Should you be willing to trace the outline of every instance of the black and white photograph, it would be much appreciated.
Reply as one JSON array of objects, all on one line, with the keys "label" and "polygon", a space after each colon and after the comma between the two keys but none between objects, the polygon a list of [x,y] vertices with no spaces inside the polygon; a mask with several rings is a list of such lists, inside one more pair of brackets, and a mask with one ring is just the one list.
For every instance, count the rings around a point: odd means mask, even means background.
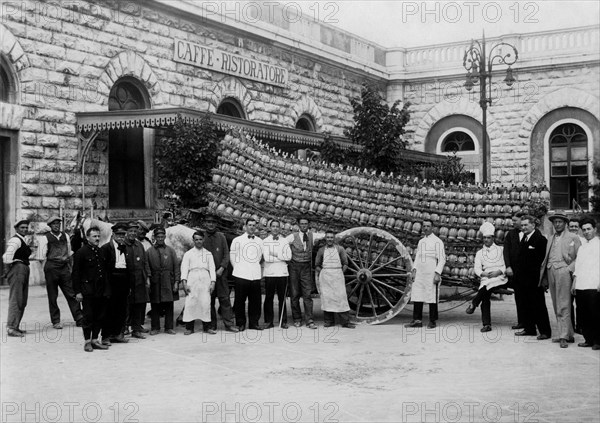
[{"label": "black and white photograph", "polygon": [[600,3],[590,0],[480,0],[472,1],[400,0],[0,0],[0,422],[51,422],[430,423],[600,423]]}]

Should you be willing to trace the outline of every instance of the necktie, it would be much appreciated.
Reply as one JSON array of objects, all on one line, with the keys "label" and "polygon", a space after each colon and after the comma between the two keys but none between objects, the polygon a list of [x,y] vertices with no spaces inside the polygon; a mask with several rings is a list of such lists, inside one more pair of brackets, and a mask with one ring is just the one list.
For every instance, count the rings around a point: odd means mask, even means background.
[{"label": "necktie", "polygon": [[523,237],[521,241],[521,245],[524,246],[527,244],[527,239],[528,235],[527,234],[523,234]]},{"label": "necktie", "polygon": [[277,241],[279,238],[279,236],[273,236],[273,240]]},{"label": "necktie", "polygon": [[122,254],[125,254],[126,252],[126,246],[123,244],[119,244],[117,248]]},{"label": "necktie", "polygon": [[302,235],[302,242],[305,243],[306,243],[307,239],[306,233],[303,232]]},{"label": "necktie", "polygon": [[248,236],[249,239],[253,239],[256,237],[254,236]]}]

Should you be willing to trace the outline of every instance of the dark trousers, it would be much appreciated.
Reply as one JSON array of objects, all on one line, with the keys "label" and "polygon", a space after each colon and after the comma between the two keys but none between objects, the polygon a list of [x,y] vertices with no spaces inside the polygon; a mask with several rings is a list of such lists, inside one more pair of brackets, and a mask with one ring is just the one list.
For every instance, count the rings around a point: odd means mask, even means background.
[{"label": "dark trousers", "polygon": [[[579,315],[578,314],[576,315],[575,307],[576,299],[576,295],[572,295],[571,314],[571,318],[572,326],[576,332],[581,332]],[[577,289],[576,292],[577,294]]]},{"label": "dark trousers", "polygon": [[145,318],[146,303],[134,303],[130,305],[130,310],[129,308],[130,315],[132,332],[139,332],[143,330],[143,325]]},{"label": "dark trousers", "polygon": [[72,284],[70,269],[68,263],[60,264],[51,262],[47,262],[44,268],[47,295],[48,297],[49,309],[52,325],[61,322],[60,309],[57,302],[58,296],[58,292],[59,286],[63,293],[70,309],[73,318],[77,323],[82,317],[82,313],[80,305],[76,299]]},{"label": "dark trousers", "polygon": [[122,333],[124,328],[129,306],[128,300],[129,292],[129,283],[127,275],[124,271],[117,273],[112,273],[111,278],[111,295],[108,301],[104,326],[102,332],[103,338],[116,337]]},{"label": "dark trousers", "polygon": [[327,325],[331,325],[335,324],[335,317],[337,314],[338,322],[343,326],[348,324],[350,319],[349,311],[343,312],[333,312],[323,311],[324,319],[324,323]]},{"label": "dark trousers", "polygon": [[9,272],[8,270],[7,278],[10,286],[7,325],[8,329],[18,330],[27,304],[28,298],[29,278],[30,270],[29,266],[20,262],[16,262],[11,265]]},{"label": "dark trousers", "polygon": [[480,288],[475,296],[472,301],[473,306],[477,307],[481,304],[482,322],[483,326],[491,325],[491,302],[490,300],[491,296],[491,292],[485,287]]},{"label": "dark trousers", "polygon": [[83,322],[82,327],[85,340],[97,339],[100,332],[104,324],[105,312],[106,312],[107,298],[103,297],[84,297],[82,302],[83,310]]},{"label": "dark trousers", "polygon": [[279,307],[278,316],[282,316],[281,321],[283,323],[287,323],[286,292],[286,290],[288,279],[287,275],[282,277],[265,277],[265,289],[266,293],[263,307],[264,311],[264,322],[267,324],[272,324],[274,320],[274,298],[276,292],[277,294]]},{"label": "dark trousers", "polygon": [[[417,320],[421,321],[423,314],[423,302],[414,302],[413,305],[413,320]],[[435,322],[438,318],[438,303],[429,303],[429,321]]]},{"label": "dark trousers", "polygon": [[203,326],[204,330],[208,330],[210,328],[216,330],[217,328],[217,317],[216,300],[218,297],[219,303],[218,313],[222,316],[221,317],[226,328],[234,325],[234,318],[233,311],[230,299],[230,292],[227,280],[222,277],[217,277],[215,288],[211,295],[211,322],[203,322]]},{"label": "dark trousers", "polygon": [[174,328],[174,304],[171,300],[170,302],[152,303],[151,306],[151,330],[160,330],[160,314],[164,309],[165,315],[165,320],[164,329],[166,330]]},{"label": "dark trousers", "polygon": [[524,296],[523,289],[520,285],[518,280],[515,277],[511,278],[512,283],[510,285],[513,289],[517,315],[517,320],[518,324],[523,325],[523,317],[526,312],[523,310],[528,307],[524,300]]},{"label": "dark trousers", "polygon": [[246,300],[248,300],[248,319],[250,327],[258,325],[261,314],[261,287],[260,280],[249,280],[240,278],[236,278],[235,283],[235,300],[234,304],[236,325],[241,326],[246,324]]},{"label": "dark trousers", "polygon": [[540,334],[551,336],[551,329],[548,312],[545,301],[545,293],[544,289],[534,285],[525,287],[522,290],[525,302],[528,306],[522,311],[524,312],[523,319],[524,330],[529,333],[536,333],[536,327]]},{"label": "dark trousers", "polygon": [[576,290],[576,294],[578,315],[578,320],[586,343],[593,345],[600,345],[600,293],[595,289],[588,290]]},{"label": "dark trousers", "polygon": [[291,293],[291,301],[292,315],[294,322],[300,322],[302,319],[302,312],[300,306],[300,296],[303,300],[306,324],[313,323],[313,303],[311,295],[313,286],[311,271],[311,266],[310,262],[300,263],[293,262],[288,265],[290,275],[289,277]]}]

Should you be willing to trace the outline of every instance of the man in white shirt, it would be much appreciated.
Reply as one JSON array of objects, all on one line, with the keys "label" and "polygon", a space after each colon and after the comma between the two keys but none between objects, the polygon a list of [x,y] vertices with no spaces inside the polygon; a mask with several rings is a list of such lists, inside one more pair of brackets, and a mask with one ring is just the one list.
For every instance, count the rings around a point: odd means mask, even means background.
[{"label": "man in white shirt", "polygon": [[246,222],[246,233],[233,239],[230,250],[230,262],[233,268],[232,276],[235,278],[235,293],[234,308],[236,320],[239,331],[244,331],[246,328],[246,300],[248,300],[248,329],[263,330],[259,323],[261,312],[261,279],[262,275],[261,266],[261,262],[263,258],[263,241],[256,235],[257,223],[253,218],[248,218]]},{"label": "man in white shirt", "polygon": [[506,284],[507,280],[505,273],[506,269],[504,260],[502,247],[497,246],[494,242],[495,226],[489,222],[484,222],[479,229],[483,236],[483,248],[477,251],[474,264],[474,271],[476,275],[480,277],[480,285],[477,293],[475,297],[469,305],[466,311],[467,314],[472,314],[478,305],[481,304],[482,320],[483,327],[480,332],[487,332],[492,330],[491,325],[491,303],[490,299],[491,295],[491,290],[496,287]]},{"label": "man in white shirt", "polygon": [[[576,234],[579,238],[582,244],[586,242],[585,237],[581,236],[582,233],[579,220],[575,218],[571,218],[569,222],[568,227],[569,232]],[[576,314],[575,305],[576,299],[574,295],[572,296],[571,313],[571,320],[573,328],[575,333],[582,334],[579,322],[579,318]]]},{"label": "man in white shirt", "polygon": [[578,319],[585,341],[577,345],[580,347],[591,347],[595,350],[600,350],[600,240],[597,235],[596,223],[593,219],[587,218],[581,219],[581,227],[584,235],[585,241],[578,250],[573,278],[572,291],[576,296],[578,315]]},{"label": "man in white shirt", "polygon": [[29,266],[29,258],[32,252],[24,237],[27,233],[30,221],[28,220],[20,220],[14,226],[16,233],[7,243],[6,250],[2,258],[4,266],[6,267],[6,273],[10,288],[8,305],[7,332],[8,336],[15,337],[23,337],[27,331],[20,329],[20,325],[28,299],[29,275],[30,271]]},{"label": "man in white shirt", "polygon": [[281,234],[281,226],[280,222],[275,220],[270,223],[270,228],[271,234],[263,240],[264,273],[266,294],[264,302],[264,318],[266,329],[273,328],[274,312],[274,308],[273,303],[275,292],[277,293],[279,307],[280,325],[283,329],[288,329],[287,318],[286,296],[288,289],[288,267],[287,262],[291,260],[291,250],[288,242]]},{"label": "man in white shirt", "polygon": [[446,260],[444,244],[437,236],[432,233],[433,225],[431,220],[424,220],[422,226],[422,232],[424,237],[419,241],[415,255],[414,266],[411,273],[412,285],[411,300],[413,303],[413,321],[405,326],[408,327],[422,327],[422,323],[423,303],[429,303],[429,321],[428,328],[435,328],[438,317],[439,284],[441,283],[441,276]]},{"label": "man in white shirt", "polygon": [[72,255],[70,238],[65,233],[60,230],[61,220],[58,216],[53,216],[46,222],[52,230],[39,238],[38,259],[44,263],[44,271],[51,323],[55,329],[62,329],[60,309],[57,302],[59,286],[68,304],[72,316],[79,327],[83,322],[83,316],[79,302],[76,300],[71,277],[71,267]]}]

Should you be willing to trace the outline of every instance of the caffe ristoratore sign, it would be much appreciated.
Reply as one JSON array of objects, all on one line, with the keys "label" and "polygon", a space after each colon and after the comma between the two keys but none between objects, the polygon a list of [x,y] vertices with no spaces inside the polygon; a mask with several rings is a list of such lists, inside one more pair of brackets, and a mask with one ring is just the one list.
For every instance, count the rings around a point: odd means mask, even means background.
[{"label": "caffe ristoratore sign", "polygon": [[211,70],[277,86],[285,87],[288,80],[288,71],[284,68],[239,55],[220,50],[183,40],[175,38],[174,59],[177,62],[184,63]]}]

